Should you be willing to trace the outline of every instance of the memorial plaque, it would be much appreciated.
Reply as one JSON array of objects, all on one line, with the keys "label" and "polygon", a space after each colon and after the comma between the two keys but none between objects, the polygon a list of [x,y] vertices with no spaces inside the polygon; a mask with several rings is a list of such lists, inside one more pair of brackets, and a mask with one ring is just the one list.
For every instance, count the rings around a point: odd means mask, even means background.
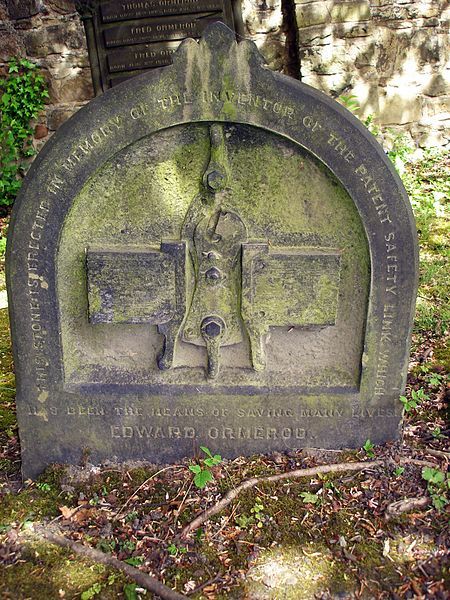
[{"label": "memorial plaque", "polygon": [[398,176],[381,147],[361,123],[343,107],[316,90],[266,68],[253,42],[236,42],[234,33],[220,22],[207,28],[200,42],[185,39],[173,55],[173,65],[138,76],[91,102],[60,128],[33,163],[14,208],[7,257],[8,289],[17,380],[17,408],[25,477],[35,477],[51,462],[77,463],[87,448],[92,462],[146,460],[162,463],[190,456],[202,443],[226,456],[303,447],[360,447],[368,437],[376,444],[397,438],[403,410],[399,397],[404,389],[417,281],[417,241],[410,204]]},{"label": "memorial plaque", "polygon": [[216,21],[222,21],[232,28],[242,32],[243,26],[240,10],[240,1],[234,0],[131,0],[127,2],[120,0],[76,0],[76,6],[84,23],[88,46],[94,89],[96,95],[146,70],[169,65],[173,54],[181,40],[188,38],[198,39],[207,26]]}]

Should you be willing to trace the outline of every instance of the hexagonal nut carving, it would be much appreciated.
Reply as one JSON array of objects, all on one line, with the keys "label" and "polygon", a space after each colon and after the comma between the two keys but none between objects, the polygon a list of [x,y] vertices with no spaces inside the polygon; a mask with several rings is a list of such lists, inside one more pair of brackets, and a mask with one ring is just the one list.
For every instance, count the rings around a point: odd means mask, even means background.
[{"label": "hexagonal nut carving", "polygon": [[222,272],[216,267],[211,267],[206,271],[205,276],[206,279],[209,283],[214,284],[219,282],[223,277]]},{"label": "hexagonal nut carving", "polygon": [[224,175],[218,171],[214,170],[207,174],[206,181],[208,187],[213,191],[217,191],[223,188],[225,184],[226,179]]},{"label": "hexagonal nut carving", "polygon": [[205,318],[202,322],[201,326],[201,330],[204,337],[211,339],[215,339],[219,337],[224,333],[225,329],[225,324],[223,320],[219,317],[214,316],[210,316]]}]

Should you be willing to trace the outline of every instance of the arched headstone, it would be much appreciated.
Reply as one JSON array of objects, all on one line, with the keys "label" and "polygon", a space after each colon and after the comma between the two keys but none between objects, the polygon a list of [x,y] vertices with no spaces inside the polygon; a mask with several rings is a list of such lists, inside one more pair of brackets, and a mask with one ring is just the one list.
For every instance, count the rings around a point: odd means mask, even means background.
[{"label": "arched headstone", "polygon": [[266,68],[253,42],[236,43],[233,33],[222,24],[213,24],[200,42],[185,40],[175,55],[173,65],[130,80],[91,102],[60,128],[33,163],[14,210],[7,259],[9,300],[17,381],[17,406],[25,476],[36,476],[49,462],[77,462],[87,450],[92,462],[144,459],[161,463],[176,460],[203,444],[227,456],[297,447],[358,447],[366,441],[383,442],[397,437],[402,412],[399,397],[405,383],[417,280],[417,244],[413,216],[404,188],[381,147],[354,116],[320,92]]}]

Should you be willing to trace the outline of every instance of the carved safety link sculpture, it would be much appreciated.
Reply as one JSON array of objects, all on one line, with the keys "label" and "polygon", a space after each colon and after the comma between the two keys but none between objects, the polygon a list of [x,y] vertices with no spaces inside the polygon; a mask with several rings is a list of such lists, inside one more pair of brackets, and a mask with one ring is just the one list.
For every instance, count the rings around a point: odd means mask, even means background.
[{"label": "carved safety link sculpture", "polygon": [[[214,123],[209,126],[210,158],[201,182],[201,191],[192,201],[187,212],[177,241],[163,240],[159,249],[135,248],[87,249],[89,319],[91,323],[123,323],[156,325],[164,338],[163,350],[158,358],[158,366],[162,371],[173,367],[177,341],[205,347],[207,358],[207,378],[218,378],[221,362],[221,348],[249,341],[252,366],[255,371],[263,371],[266,367],[265,337],[271,327],[304,326],[333,326],[336,319],[340,271],[340,256],[337,250],[321,248],[271,248],[268,241],[248,241],[248,227],[234,208],[233,189],[223,124]],[[121,278],[121,272],[132,272],[135,288],[130,290],[129,282]]]},{"label": "carved safety link sculpture", "polygon": [[241,248],[247,237],[246,227],[238,215],[230,209],[229,196],[232,192],[229,187],[229,168],[227,162],[223,124],[211,124],[210,129],[211,151],[209,164],[203,176],[203,190],[193,201],[187,213],[182,230],[182,237],[187,243],[195,280],[191,303],[184,326],[183,341],[199,345],[205,344],[208,358],[208,377],[213,378],[218,376],[220,360],[220,347],[242,342],[242,322],[239,309],[241,270]]}]

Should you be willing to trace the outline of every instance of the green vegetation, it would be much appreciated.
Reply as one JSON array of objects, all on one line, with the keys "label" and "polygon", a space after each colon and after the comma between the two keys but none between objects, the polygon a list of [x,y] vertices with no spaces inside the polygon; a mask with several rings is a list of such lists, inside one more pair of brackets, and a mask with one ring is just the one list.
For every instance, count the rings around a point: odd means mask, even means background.
[{"label": "green vegetation", "polygon": [[450,473],[444,473],[443,471],[429,467],[424,467],[422,471],[422,476],[425,481],[427,481],[427,488],[432,500],[434,507],[438,510],[442,510],[449,502],[450,478]]},{"label": "green vegetation", "polygon": [[[450,178],[449,173],[450,153],[429,150],[424,153],[422,160],[408,163],[403,174],[403,180],[412,203],[418,230],[420,249],[420,280],[415,327],[415,332],[430,331],[437,335],[441,335],[450,328],[450,304],[448,300],[450,285]],[[447,345],[443,352],[447,357],[447,366],[450,367],[450,349]]]},{"label": "green vegetation", "polygon": [[375,455],[374,450],[374,445],[369,438],[368,438],[363,446],[363,449],[368,457],[372,459]]},{"label": "green vegetation", "polygon": [[209,449],[205,446],[201,446],[200,449],[206,454],[207,458],[199,460],[200,464],[190,465],[189,470],[195,474],[193,481],[196,487],[200,489],[204,488],[208,482],[214,481],[214,475],[210,469],[220,464],[222,460],[221,456],[217,454],[213,456]]},{"label": "green vegetation", "polygon": [[413,389],[409,398],[405,396],[400,396],[400,400],[403,405],[405,412],[409,412],[413,409],[417,408],[422,400],[428,399],[428,397],[425,393],[423,389],[415,390]]},{"label": "green vegetation", "polygon": [[[44,78],[40,73],[36,65],[25,59],[12,59],[8,65],[8,74],[6,78],[0,79],[1,109],[0,134],[0,211],[4,213],[13,202],[22,182],[21,176],[29,163],[28,159],[36,152],[31,144],[33,132],[32,123],[42,109],[48,95]],[[5,243],[0,237],[0,253]]]}]

